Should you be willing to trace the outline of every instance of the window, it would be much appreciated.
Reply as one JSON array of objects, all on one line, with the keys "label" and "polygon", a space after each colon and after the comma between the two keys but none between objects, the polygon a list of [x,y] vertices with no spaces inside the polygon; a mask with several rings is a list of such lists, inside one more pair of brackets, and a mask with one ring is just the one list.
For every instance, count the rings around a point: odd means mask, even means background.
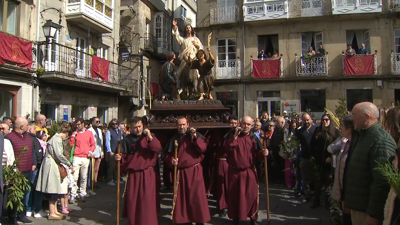
[{"label": "window", "polygon": [[77,52],[77,68],[76,75],[79,76],[84,76],[85,61],[86,45],[86,40],[83,38],[78,37],[77,40],[76,48]]},{"label": "window", "polygon": [[302,51],[302,55],[306,55],[308,53],[310,46],[312,47],[315,52],[319,47],[319,45],[323,45],[323,33],[321,32],[307,32],[301,34],[301,41]]},{"label": "window", "polygon": [[323,112],[325,111],[326,99],[326,91],[324,90],[300,90],[301,106],[301,111],[304,112],[308,111],[315,112]]},{"label": "window", "polygon": [[155,22],[155,36],[157,39],[162,38],[162,18],[159,14],[157,17],[156,15]]},{"label": "window", "polygon": [[372,102],[373,100],[373,94],[372,89],[350,89],[352,90],[347,90],[347,96],[346,94],[347,100],[347,106],[348,110],[352,110],[353,106],[361,102]]},{"label": "window", "polygon": [[278,35],[265,35],[261,36],[258,36],[258,52],[259,54],[261,50],[263,50],[265,55],[268,57],[266,58],[271,58],[275,53],[279,55],[279,54]]},{"label": "window", "polygon": [[14,35],[17,35],[18,25],[19,13],[18,9],[19,3],[14,1],[9,0],[8,2],[7,0],[7,8],[6,12],[7,16],[6,21],[3,21],[3,18],[5,1],[0,1],[0,30],[1,30]]},{"label": "window", "polygon": [[218,53],[217,57],[218,65],[217,78],[236,78],[238,77],[236,61],[236,41],[235,39],[231,39],[227,38],[229,39],[221,39],[217,40],[218,49]]},{"label": "window", "polygon": [[364,43],[366,47],[368,53],[370,53],[370,45],[369,30],[347,30],[346,33],[346,50],[348,45],[350,44],[357,54],[361,48],[361,45]]},{"label": "window", "polygon": [[234,115],[238,115],[238,92],[236,91],[232,91],[234,92],[216,92],[216,98],[221,101],[223,105],[231,109],[231,113]]},{"label": "window", "polygon": [[218,7],[223,7],[232,6],[236,5],[236,0],[217,0],[217,3]]},{"label": "window", "polygon": [[97,115],[100,120],[101,123],[107,123],[107,109],[109,108],[101,107],[97,107]]},{"label": "window", "polygon": [[395,53],[398,54],[400,53],[400,29],[396,29],[395,32]]},{"label": "window", "polygon": [[186,19],[186,17],[187,9],[183,6],[181,6],[181,17],[182,19]]}]

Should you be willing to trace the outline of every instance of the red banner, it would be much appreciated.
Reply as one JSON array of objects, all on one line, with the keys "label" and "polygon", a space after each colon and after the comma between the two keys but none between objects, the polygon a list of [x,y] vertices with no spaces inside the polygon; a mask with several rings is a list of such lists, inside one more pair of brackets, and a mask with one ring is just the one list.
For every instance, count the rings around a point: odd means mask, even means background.
[{"label": "red banner", "polygon": [[92,63],[91,70],[92,78],[96,78],[100,77],[103,81],[108,82],[109,68],[110,62],[108,61],[93,55],[92,58]]},{"label": "red banner", "polygon": [[16,37],[0,32],[0,66],[7,62],[11,63],[16,64],[21,67],[26,67],[30,70],[33,62],[32,57],[32,43],[30,42],[24,41]]},{"label": "red banner", "polygon": [[347,75],[370,75],[374,74],[374,55],[357,55],[353,56],[349,55],[344,55],[344,74]]},{"label": "red banner", "polygon": [[279,78],[280,76],[280,59],[275,59],[273,60],[253,60],[253,77],[256,78]]}]

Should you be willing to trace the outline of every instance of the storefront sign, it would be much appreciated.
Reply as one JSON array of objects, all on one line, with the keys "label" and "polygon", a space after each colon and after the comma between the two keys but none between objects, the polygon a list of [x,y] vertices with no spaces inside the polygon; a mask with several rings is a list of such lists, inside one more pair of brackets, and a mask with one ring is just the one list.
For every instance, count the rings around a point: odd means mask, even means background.
[{"label": "storefront sign", "polygon": [[63,108],[63,119],[64,121],[68,121],[68,117],[70,117],[68,115],[69,109],[67,108]]},{"label": "storefront sign", "polygon": [[282,101],[283,103],[283,108],[282,106],[283,111],[287,111],[288,115],[289,114],[293,113],[291,112],[298,113],[300,112],[300,101],[298,100],[285,100],[287,101]]}]

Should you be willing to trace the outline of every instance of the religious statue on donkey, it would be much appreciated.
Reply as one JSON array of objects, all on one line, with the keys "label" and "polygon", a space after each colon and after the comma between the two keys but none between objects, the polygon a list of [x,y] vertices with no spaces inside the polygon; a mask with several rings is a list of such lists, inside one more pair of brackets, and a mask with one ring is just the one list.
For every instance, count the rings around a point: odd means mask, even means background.
[{"label": "religious statue on donkey", "polygon": [[[179,59],[182,61],[177,72],[178,78],[180,82],[180,87],[182,90],[182,97],[187,98],[196,94],[200,91],[200,96],[199,100],[204,99],[204,91],[199,90],[199,72],[197,67],[195,68],[187,65],[187,61],[193,61],[197,60],[197,51],[202,50],[204,55],[203,46],[201,42],[196,36],[192,26],[188,23],[185,27],[184,35],[182,38],[179,34],[176,20],[173,20],[173,28],[172,33],[175,37],[177,42],[181,47],[179,55]],[[210,93],[206,93],[211,97]],[[213,60],[212,65],[215,64]],[[200,86],[204,86],[202,83]]]}]

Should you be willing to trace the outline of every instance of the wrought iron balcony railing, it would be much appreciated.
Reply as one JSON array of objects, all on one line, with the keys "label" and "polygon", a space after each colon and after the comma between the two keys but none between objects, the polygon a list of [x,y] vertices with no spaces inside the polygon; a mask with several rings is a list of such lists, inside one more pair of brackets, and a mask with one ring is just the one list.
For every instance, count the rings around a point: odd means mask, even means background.
[{"label": "wrought iron balcony railing", "polygon": [[145,35],[144,44],[145,49],[151,51],[164,54],[168,54],[172,49],[172,47],[171,45],[165,38],[161,37],[158,38],[154,36],[154,35],[150,33],[146,33]]},{"label": "wrought iron balcony railing", "polygon": [[327,76],[329,71],[328,63],[329,63],[328,57],[328,53],[325,54],[327,55],[317,56],[318,55],[308,57],[304,56],[298,57],[296,53],[296,75],[299,76]]},{"label": "wrought iron balcony railing", "polygon": [[229,60],[218,60],[218,65],[216,69],[216,78],[219,79],[239,79],[240,77],[240,60],[238,57],[237,59]]},{"label": "wrought iron balcony railing", "polygon": [[222,7],[210,8],[210,24],[212,25],[217,24],[234,23],[238,21],[239,19],[239,9],[238,5],[234,5],[230,6],[226,6]]},{"label": "wrought iron balcony railing", "polygon": [[391,55],[391,73],[394,75],[400,75],[400,53],[396,53],[392,52]]},{"label": "wrought iron balcony railing", "polygon": [[59,44],[52,44],[46,44],[38,45],[37,59],[38,67],[43,68],[43,74],[55,73],[61,75],[71,77],[75,77],[107,84],[118,85],[122,86],[136,93],[137,89],[135,85],[138,79],[134,77],[133,69],[118,64],[110,61],[108,75],[108,81],[106,82],[98,78],[92,78],[92,73],[91,69],[92,63],[92,55],[88,54],[84,51],[83,51]]}]

